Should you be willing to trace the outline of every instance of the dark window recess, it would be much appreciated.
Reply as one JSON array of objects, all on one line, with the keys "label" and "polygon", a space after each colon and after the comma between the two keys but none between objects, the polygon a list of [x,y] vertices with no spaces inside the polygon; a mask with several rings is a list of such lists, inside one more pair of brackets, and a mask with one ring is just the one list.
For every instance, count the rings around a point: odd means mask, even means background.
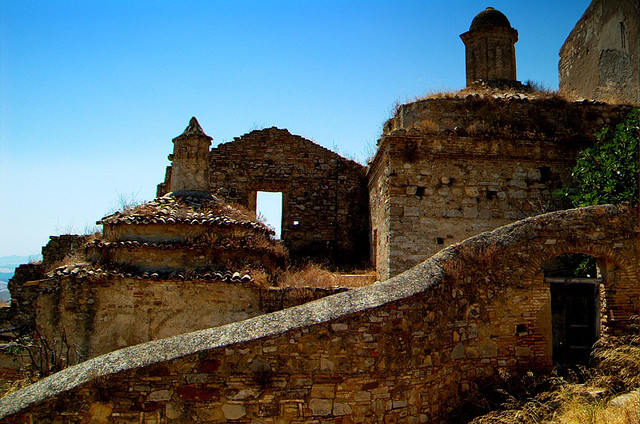
[{"label": "dark window recess", "polygon": [[516,327],[516,334],[519,335],[524,335],[528,334],[528,332],[525,324],[517,324]]},{"label": "dark window recess", "polygon": [[437,236],[436,241],[438,245],[443,245],[444,243],[444,239],[440,237],[438,237]]},{"label": "dark window recess", "polygon": [[496,199],[497,197],[498,192],[497,191],[489,190],[486,193],[486,198],[489,199]]},{"label": "dark window recess", "polygon": [[425,192],[425,187],[421,187],[419,185],[416,189],[415,195],[419,197],[420,197],[424,196]]},{"label": "dark window recess", "polygon": [[229,193],[230,196],[236,196],[237,194],[236,189],[234,188],[230,188]]},{"label": "dark window recess", "polygon": [[538,168],[540,172],[540,182],[543,183],[549,182],[551,179],[551,171],[550,167],[546,166],[545,166]]}]

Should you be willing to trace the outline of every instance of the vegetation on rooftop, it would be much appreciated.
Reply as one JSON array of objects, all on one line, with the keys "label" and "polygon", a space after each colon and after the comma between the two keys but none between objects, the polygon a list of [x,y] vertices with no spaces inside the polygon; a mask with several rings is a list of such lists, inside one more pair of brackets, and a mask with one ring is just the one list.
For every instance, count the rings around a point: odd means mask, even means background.
[{"label": "vegetation on rooftop", "polygon": [[468,95],[477,95],[480,97],[505,97],[515,95],[523,95],[531,99],[553,99],[567,101],[557,90],[553,90],[533,81],[528,81],[523,84],[488,84],[484,82],[477,83],[459,90],[432,90],[412,101],[417,101],[429,99],[449,99],[457,97],[464,97]]}]

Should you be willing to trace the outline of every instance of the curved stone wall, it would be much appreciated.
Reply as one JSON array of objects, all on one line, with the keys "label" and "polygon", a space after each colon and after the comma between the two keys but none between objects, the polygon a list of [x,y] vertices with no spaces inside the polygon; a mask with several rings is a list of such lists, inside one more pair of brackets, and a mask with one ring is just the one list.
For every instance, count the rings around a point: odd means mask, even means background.
[{"label": "curved stone wall", "polygon": [[618,331],[638,309],[638,234],[637,211],[624,207],[600,206],[551,213],[523,220],[449,247],[416,267],[388,281],[327,297],[310,303],[217,328],[199,331],[112,352],[61,372],[0,400],[0,416],[7,422],[42,422],[56,418],[71,422],[184,422],[188,421],[260,423],[321,421],[337,422],[437,422],[447,418],[465,392],[476,389],[478,383],[502,370],[510,372],[550,367],[550,298],[539,265],[546,259],[566,252],[583,252],[595,255],[608,271],[603,285],[609,319],[605,331]]}]

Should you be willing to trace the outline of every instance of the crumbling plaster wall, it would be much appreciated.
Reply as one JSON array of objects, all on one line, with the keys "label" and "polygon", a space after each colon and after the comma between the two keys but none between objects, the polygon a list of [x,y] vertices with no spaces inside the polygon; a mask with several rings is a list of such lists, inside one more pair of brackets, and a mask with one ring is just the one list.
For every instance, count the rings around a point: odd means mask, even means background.
[{"label": "crumbling plaster wall", "polygon": [[131,347],[88,361],[43,380],[0,400],[0,415],[6,423],[62,417],[68,422],[83,422],[91,419],[127,423],[150,419],[165,422],[195,421],[261,423],[322,421],[327,422],[441,422],[457,409],[462,395],[501,370],[511,372],[550,367],[549,346],[551,342],[549,287],[543,282],[541,264],[548,259],[569,252],[589,253],[616,270],[604,284],[608,320],[606,332],[629,328],[638,307],[638,232],[637,211],[624,207],[602,206],[550,213],[520,221],[447,248],[411,270],[385,282],[328,297],[296,307],[225,326]]},{"label": "crumbling plaster wall", "polygon": [[24,264],[17,267],[14,275],[8,283],[8,288],[11,294],[11,307],[5,312],[6,318],[11,321],[13,325],[19,328],[32,326],[37,312],[35,300],[39,292],[38,284],[29,284],[29,282],[45,278],[47,268],[61,262],[66,257],[84,249],[87,236],[66,234],[58,236],[50,236],[50,240],[42,249],[43,260],[41,262]]},{"label": "crumbling plaster wall", "polygon": [[560,51],[559,69],[560,91],[566,95],[575,98],[587,98],[619,103],[638,104],[639,73],[638,54],[640,19],[640,6],[637,0],[593,0],[564,43]]},{"label": "crumbling plaster wall", "polygon": [[302,303],[344,290],[342,289],[273,289],[257,287],[253,282],[237,282],[233,281],[129,278],[116,275],[96,277],[78,277],[70,275],[34,281],[33,285],[39,292],[32,299],[37,310],[36,323],[41,333],[49,335],[51,339],[59,336],[63,330],[73,350],[78,350],[80,359],[84,360],[128,346],[234,322]]}]

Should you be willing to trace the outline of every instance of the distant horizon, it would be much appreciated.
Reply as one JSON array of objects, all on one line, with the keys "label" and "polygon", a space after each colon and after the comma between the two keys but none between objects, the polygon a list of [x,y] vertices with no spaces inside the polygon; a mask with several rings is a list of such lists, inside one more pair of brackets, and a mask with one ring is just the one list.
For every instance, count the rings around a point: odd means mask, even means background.
[{"label": "distant horizon", "polygon": [[5,205],[0,210],[0,255],[36,256],[51,235],[94,230],[96,221],[118,207],[122,196],[141,201],[154,199],[156,185],[162,182],[172,147],[171,139],[180,134],[195,115],[215,146],[255,129],[278,126],[361,163],[371,154],[396,101],[402,104],[431,92],[460,90],[465,84],[464,46],[459,36],[468,30],[473,18],[489,5],[503,12],[520,35],[515,51],[519,81],[532,80],[550,89],[558,89],[558,51],[589,4],[589,0],[541,0],[534,5],[507,1],[452,0],[447,2],[360,0],[320,3],[277,0],[231,2],[192,0],[181,2],[84,2],[80,0],[0,2],[0,73],[2,112],[0,119],[0,196]]}]

